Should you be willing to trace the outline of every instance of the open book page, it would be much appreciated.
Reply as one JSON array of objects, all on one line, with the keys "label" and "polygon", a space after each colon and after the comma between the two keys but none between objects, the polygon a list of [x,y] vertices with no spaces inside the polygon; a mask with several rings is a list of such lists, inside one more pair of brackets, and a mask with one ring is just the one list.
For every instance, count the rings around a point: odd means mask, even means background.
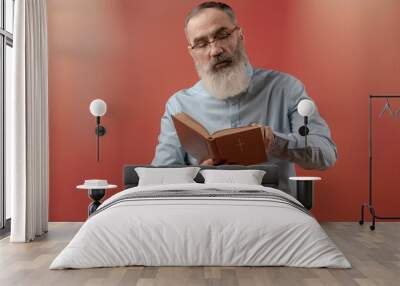
[{"label": "open book page", "polygon": [[262,127],[256,126],[242,126],[244,127],[229,128],[220,130],[213,133],[212,132],[212,137],[216,138],[219,137],[231,134],[243,132],[249,130],[258,129]]}]

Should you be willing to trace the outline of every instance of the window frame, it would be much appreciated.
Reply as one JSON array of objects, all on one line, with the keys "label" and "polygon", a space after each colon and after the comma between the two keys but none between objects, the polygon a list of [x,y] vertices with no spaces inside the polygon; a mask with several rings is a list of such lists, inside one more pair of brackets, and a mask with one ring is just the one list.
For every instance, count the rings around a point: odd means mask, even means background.
[{"label": "window frame", "polygon": [[[5,177],[5,108],[5,102],[6,84],[5,80],[6,70],[6,46],[13,48],[13,34],[6,30],[6,17],[11,15],[6,15],[6,0],[0,0],[1,9],[0,34],[0,57],[1,61],[0,72],[0,236],[1,236],[10,231],[10,219],[6,219],[6,200]],[[15,0],[11,0],[13,6],[12,13],[14,14],[15,2]],[[13,14],[12,17],[14,18]]]}]

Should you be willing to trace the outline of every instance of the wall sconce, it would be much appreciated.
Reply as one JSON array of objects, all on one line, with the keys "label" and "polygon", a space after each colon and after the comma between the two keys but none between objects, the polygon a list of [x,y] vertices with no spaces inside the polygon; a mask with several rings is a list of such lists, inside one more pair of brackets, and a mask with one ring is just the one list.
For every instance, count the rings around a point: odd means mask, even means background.
[{"label": "wall sconce", "polygon": [[100,117],[104,115],[105,114],[107,110],[107,106],[105,102],[103,100],[99,99],[94,99],[90,104],[90,111],[92,115],[96,117],[96,126],[95,133],[97,137],[97,162],[99,162],[99,147],[100,149],[99,142],[99,137],[105,135],[106,131],[105,127],[103,127],[100,123]]},{"label": "wall sconce", "polygon": [[300,127],[298,131],[300,135],[305,137],[305,147],[307,147],[307,136],[309,133],[309,128],[307,127],[308,123],[308,118],[315,110],[315,105],[312,100],[305,99],[300,101],[297,108],[298,111],[301,116],[304,116],[304,125]]}]

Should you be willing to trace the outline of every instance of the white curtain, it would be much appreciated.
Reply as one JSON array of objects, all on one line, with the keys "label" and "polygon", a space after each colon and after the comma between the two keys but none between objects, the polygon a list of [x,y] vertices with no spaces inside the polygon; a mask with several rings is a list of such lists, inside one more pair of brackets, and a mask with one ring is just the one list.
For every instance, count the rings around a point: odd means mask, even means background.
[{"label": "white curtain", "polygon": [[14,55],[13,92],[8,104],[10,108],[6,114],[6,166],[8,170],[6,176],[7,186],[11,187],[11,231],[10,242],[26,242],[30,241],[46,232],[48,228],[48,77],[46,0],[15,0],[14,33]]}]

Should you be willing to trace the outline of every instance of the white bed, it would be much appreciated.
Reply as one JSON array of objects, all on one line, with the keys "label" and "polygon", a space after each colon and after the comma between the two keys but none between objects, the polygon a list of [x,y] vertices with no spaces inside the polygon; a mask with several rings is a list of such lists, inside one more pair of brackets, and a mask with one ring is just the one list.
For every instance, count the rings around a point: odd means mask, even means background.
[{"label": "white bed", "polygon": [[[350,263],[330,239],[313,216],[298,207],[299,202],[292,197],[277,189],[261,186],[233,184],[209,184],[189,183],[151,186],[139,186],[127,189],[106,200],[100,207],[97,213],[86,221],[72,240],[50,265],[50,269],[106,267],[135,265],[156,266],[276,266],[350,268]],[[163,192],[175,190],[189,194],[181,197],[177,194],[171,197],[134,197],[138,194]],[[251,196],[251,190],[264,192],[269,198]],[[237,193],[242,195],[214,196],[214,192]],[[211,195],[199,196],[190,196],[191,192],[205,194],[211,191]],[[131,196],[135,198],[122,200]]]}]

